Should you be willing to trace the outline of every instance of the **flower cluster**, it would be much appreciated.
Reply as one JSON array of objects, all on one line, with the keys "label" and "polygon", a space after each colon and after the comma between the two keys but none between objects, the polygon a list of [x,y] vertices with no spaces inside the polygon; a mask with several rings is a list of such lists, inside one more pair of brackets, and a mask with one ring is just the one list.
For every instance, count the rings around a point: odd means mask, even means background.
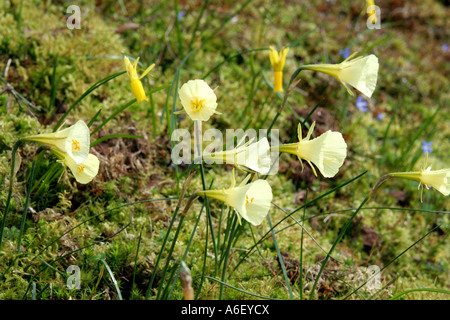
[{"label": "flower cluster", "polygon": [[[89,152],[90,148],[90,132],[88,127],[84,121],[80,120],[73,125],[65,129],[50,133],[46,133],[25,137],[20,140],[34,142],[50,147],[50,151],[59,158],[58,162],[70,169],[77,182],[84,184],[90,183],[98,173],[100,163],[98,158]],[[124,57],[125,68],[129,77],[131,88],[137,102],[148,101],[141,80],[144,77],[154,68],[154,64],[150,65],[139,77],[137,70],[139,59],[138,57],[132,65],[128,57]]]},{"label": "flower cluster", "polygon": [[[205,160],[211,162],[233,164],[237,169],[251,173],[236,187],[234,169],[229,188],[218,190],[204,190],[196,193],[200,196],[215,199],[223,202],[234,209],[238,216],[240,222],[242,218],[256,226],[260,225],[269,212],[273,196],[271,187],[267,180],[259,178],[253,181],[249,179],[258,175],[266,175],[270,172],[271,166],[270,150],[292,154],[297,156],[303,168],[303,159],[307,162],[317,177],[316,167],[324,178],[333,178],[338,173],[344,162],[347,155],[347,145],[341,133],[329,130],[312,139],[316,122],[312,122],[307,135],[303,139],[301,124],[298,125],[298,142],[285,144],[270,148],[267,138],[263,138],[258,141],[252,139],[246,143],[238,143],[237,147],[223,151],[215,151],[210,154],[200,155],[200,161]],[[369,99],[372,95],[376,87],[379,66],[378,59],[375,55],[354,58],[356,54],[351,55],[347,50],[341,53],[346,59],[338,64],[315,64],[302,66],[298,70],[312,70],[331,75],[341,82],[350,95],[355,95],[349,86],[356,89]],[[198,79],[186,81],[180,89],[179,96],[183,109],[196,124],[194,128],[199,128],[198,123],[209,120],[212,115],[217,114],[217,98],[214,92],[204,80]],[[418,181],[421,185],[432,186],[446,196],[449,192],[448,179],[449,173],[448,169],[433,171],[429,168],[420,172],[396,173],[391,175]],[[283,70],[289,48],[285,48],[278,53],[271,45],[269,52],[269,56],[274,75],[274,92],[283,92]],[[360,110],[366,113],[368,104],[362,96],[358,96],[356,106]]]},{"label": "flower cluster", "polygon": [[[267,175],[270,171],[271,166],[270,149],[296,155],[300,161],[305,160],[311,167],[317,177],[316,167],[325,178],[333,178],[342,166],[347,155],[347,145],[341,133],[329,130],[317,137],[312,138],[315,124],[313,122],[305,138],[302,137],[301,124],[298,125],[298,142],[286,144],[271,148],[266,137],[256,141],[252,139],[245,144],[239,143],[237,147],[223,151],[218,151],[200,156],[204,160],[219,163],[233,164],[237,169],[262,175]],[[242,218],[254,225],[259,225],[267,215],[270,209],[273,196],[271,187],[265,179],[258,179],[249,183],[252,175],[248,175],[238,187],[235,186],[234,170],[231,185],[228,189],[216,190],[205,190],[198,192],[198,195],[215,199],[221,201],[234,208],[238,215],[239,219]],[[302,68],[328,73],[341,81],[351,94],[353,94],[346,84],[351,85],[370,97],[375,88],[378,69],[378,59],[372,55],[352,60],[348,59],[339,65],[309,65]],[[217,114],[217,98],[214,92],[204,80],[197,79],[188,81],[181,86],[179,93],[179,97],[184,110],[192,120],[197,122],[208,121],[213,114]],[[289,48],[284,48],[280,53],[270,46],[269,56],[274,75],[274,92],[283,92],[283,70]]]},{"label": "flower cluster", "polygon": [[50,151],[59,158],[58,162],[69,168],[75,178],[79,183],[86,184],[90,182],[97,174],[99,169],[99,159],[94,155],[89,153],[90,145],[90,132],[88,126],[81,120],[80,120],[68,128],[51,133],[45,133],[26,137],[21,140],[36,142],[51,148]]},{"label": "flower cluster", "polygon": [[[240,217],[254,225],[259,225],[267,215],[271,206],[272,196],[272,190],[269,184],[266,180],[260,179],[247,184],[252,175],[247,176],[237,188],[235,185],[235,176],[233,171],[230,187],[228,189],[216,190],[205,190],[197,193],[199,196],[212,198],[221,201],[234,208],[238,215],[240,221]],[[202,155],[202,159],[214,162],[227,163],[235,165],[239,169],[245,171],[267,174],[270,168],[270,159],[268,152],[270,148],[267,138],[263,138],[257,142],[250,141],[244,144],[239,144],[236,148],[225,151],[218,151],[211,154]],[[179,91],[179,97],[184,110],[197,125],[203,121],[208,121],[213,114],[219,114],[216,110],[217,106],[217,98],[214,92],[204,80],[198,79],[188,81],[182,85]]]},{"label": "flower cluster", "polygon": [[[200,155],[200,161],[231,164],[239,170],[249,173],[238,187],[236,186],[234,169],[229,189],[199,191],[197,195],[222,201],[235,210],[239,216],[254,225],[260,225],[269,212],[273,196],[270,184],[264,179],[250,180],[260,175],[268,175],[271,170],[271,151],[289,153],[297,156],[303,168],[303,160],[307,162],[317,177],[316,167],[324,178],[334,178],[344,163],[347,153],[347,145],[341,133],[329,130],[313,138],[315,123],[313,121],[307,134],[303,139],[301,124],[298,124],[298,142],[285,144],[271,148],[268,139],[264,137],[257,141],[253,139],[245,143],[240,142],[236,147],[224,151],[220,150],[209,154]],[[50,147],[51,152],[59,158],[58,162],[69,168],[77,181],[83,184],[89,183],[97,174],[99,169],[99,159],[89,152],[90,146],[90,130],[81,119],[73,125],[63,130],[26,137],[21,140],[36,142]],[[349,94],[355,95],[350,87],[355,88],[367,98],[371,97],[376,87],[379,65],[377,57],[372,54],[367,56],[354,58],[357,53],[351,54],[348,47],[338,52],[346,59],[338,64],[313,64],[301,66],[297,71],[308,70],[320,72],[333,76],[346,88]],[[215,114],[220,114],[217,110],[217,97],[214,90],[202,79],[193,79],[183,84],[178,92],[183,110],[195,123],[196,130],[200,129],[202,121],[207,121]],[[432,187],[445,195],[449,195],[449,169],[433,171],[429,168],[416,172],[392,173],[389,177],[397,177],[418,181],[420,186]],[[125,67],[129,78],[132,91],[138,103],[148,100],[141,81],[156,65],[151,65],[139,76],[137,70],[139,57],[132,64],[128,57],[124,57]],[[273,92],[283,92],[283,71],[289,48],[283,48],[279,53],[271,46],[268,51],[274,77]],[[360,111],[366,112],[368,104],[361,95],[357,97],[356,106]],[[423,141],[422,149],[426,155],[431,151],[431,143]]]}]

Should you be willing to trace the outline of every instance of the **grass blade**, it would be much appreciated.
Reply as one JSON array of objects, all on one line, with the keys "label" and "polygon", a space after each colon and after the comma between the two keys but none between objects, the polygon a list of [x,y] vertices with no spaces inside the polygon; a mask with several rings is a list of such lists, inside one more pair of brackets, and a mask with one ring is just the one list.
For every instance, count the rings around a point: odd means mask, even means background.
[{"label": "grass blade", "polygon": [[73,109],[88,95],[99,87],[103,85],[117,77],[122,75],[126,73],[126,71],[122,71],[108,76],[105,78],[97,82],[93,85],[74,102],[63,115],[56,124],[53,130],[55,132],[62,124],[64,120],[72,110]]},{"label": "grass blade", "polygon": [[418,288],[416,289],[410,289],[399,293],[389,299],[390,300],[395,300],[404,295],[411,292],[433,292],[446,294],[450,294],[450,291],[445,290],[441,289],[425,288]]},{"label": "grass blade", "polygon": [[120,289],[112,271],[107,263],[103,258],[101,261],[104,264],[113,283],[119,298],[119,300],[123,300]]},{"label": "grass blade", "polygon": [[274,231],[270,217],[270,212],[267,217],[269,222],[270,229],[272,233],[272,237],[273,241],[277,254],[278,259],[280,264],[285,282],[288,289],[289,295],[291,300],[293,299],[293,295],[290,283],[290,281],[287,275],[285,265],[280,252],[278,244],[276,240],[275,234]]},{"label": "grass blade", "polygon": [[6,226],[6,222],[9,211],[10,204],[12,195],[12,189],[14,181],[15,175],[16,157],[18,149],[22,143],[22,142],[23,141],[19,140],[14,144],[12,151],[11,171],[10,178],[10,182],[8,194],[2,221],[0,229],[0,251],[1,253],[1,249],[4,235],[4,230]]}]

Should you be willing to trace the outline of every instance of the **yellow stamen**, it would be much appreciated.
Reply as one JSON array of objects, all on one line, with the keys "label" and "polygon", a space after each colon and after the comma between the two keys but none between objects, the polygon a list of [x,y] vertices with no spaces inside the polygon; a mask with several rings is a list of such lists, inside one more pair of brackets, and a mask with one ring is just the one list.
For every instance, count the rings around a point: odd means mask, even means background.
[{"label": "yellow stamen", "polygon": [[192,101],[192,107],[194,112],[198,112],[201,111],[201,110],[204,106],[204,100],[202,99],[198,99],[198,97],[196,97],[195,100]]},{"label": "yellow stamen", "polygon": [[76,139],[72,139],[72,147],[73,151],[78,150],[80,150],[80,142],[77,140]]},{"label": "yellow stamen", "polygon": [[79,173],[83,172],[83,171],[85,167],[86,166],[79,164],[81,165],[78,165],[77,169],[77,173]]},{"label": "yellow stamen", "polygon": [[247,194],[246,196],[246,205],[248,205],[252,203],[254,199],[254,197],[252,197],[249,201],[248,196]]}]

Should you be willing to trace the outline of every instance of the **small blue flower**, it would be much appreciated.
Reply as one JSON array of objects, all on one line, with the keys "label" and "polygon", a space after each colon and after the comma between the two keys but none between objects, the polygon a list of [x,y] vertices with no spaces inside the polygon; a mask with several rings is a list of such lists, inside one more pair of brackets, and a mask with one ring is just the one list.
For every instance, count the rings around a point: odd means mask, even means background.
[{"label": "small blue flower", "polygon": [[355,104],[356,108],[363,112],[367,112],[368,110],[367,105],[368,107],[368,104],[364,99],[362,96],[358,96]]},{"label": "small blue flower", "polygon": [[445,43],[441,46],[441,50],[446,53],[449,51],[449,48],[447,43]]},{"label": "small blue flower", "polygon": [[346,59],[350,56],[351,52],[350,54],[350,48],[348,47],[344,48],[343,50],[339,50],[338,53],[345,59]]},{"label": "small blue flower", "polygon": [[430,153],[432,152],[432,148],[431,147],[433,143],[432,141],[428,142],[424,140],[422,142],[422,146],[421,148],[424,153],[425,154]]},{"label": "small blue flower", "polygon": [[377,112],[376,118],[381,121],[382,120],[383,120],[385,116],[384,117],[384,113],[380,112],[378,114]]},{"label": "small blue flower", "polygon": [[178,12],[177,16],[177,20],[180,21],[182,20],[186,12],[183,10],[182,10]]}]

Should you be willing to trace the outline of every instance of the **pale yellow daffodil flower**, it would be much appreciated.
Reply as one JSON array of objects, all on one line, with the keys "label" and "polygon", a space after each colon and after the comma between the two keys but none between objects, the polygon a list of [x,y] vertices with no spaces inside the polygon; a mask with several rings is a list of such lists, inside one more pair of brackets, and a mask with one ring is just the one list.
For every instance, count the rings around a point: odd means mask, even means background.
[{"label": "pale yellow daffodil flower", "polygon": [[270,146],[266,137],[262,137],[258,142],[253,142],[254,138],[241,146],[239,145],[235,148],[230,150],[214,152],[210,154],[204,153],[203,155],[203,159],[211,162],[232,164],[242,171],[251,171],[266,175],[269,171],[271,162],[270,153]]},{"label": "pale yellow daffodil flower", "polygon": [[99,160],[96,156],[92,154],[88,154],[87,158],[81,163],[77,164],[71,156],[66,153],[61,152],[53,149],[52,152],[61,160],[57,161],[69,168],[76,180],[78,182],[82,184],[86,184],[92,181],[94,177],[98,174],[99,168],[99,164],[100,164]]},{"label": "pale yellow daffodil flower", "polygon": [[431,170],[431,166],[426,169],[420,171],[412,172],[400,172],[387,174],[391,177],[394,177],[406,179],[415,181],[419,182],[418,188],[423,190],[423,186],[424,184],[428,190],[431,187],[443,194],[444,196],[448,196],[450,193],[450,168],[443,169],[437,170]]},{"label": "pale yellow daffodil flower", "polygon": [[379,67],[378,59],[374,54],[362,57],[352,58],[357,54],[354,53],[341,63],[337,64],[315,64],[302,66],[301,69],[306,70],[312,70],[324,73],[333,76],[342,83],[350,95],[354,96],[354,92],[350,89],[349,85],[355,88],[370,99],[376,87]]},{"label": "pale yellow daffodil flower", "polygon": [[267,215],[270,209],[273,196],[271,187],[267,181],[260,179],[248,184],[247,183],[251,175],[248,175],[238,187],[235,186],[234,170],[230,187],[228,189],[200,191],[196,193],[200,196],[211,198],[221,201],[225,203],[236,211],[238,215],[239,223],[241,217],[255,226],[260,225]]},{"label": "pale yellow daffodil flower", "polygon": [[286,144],[278,146],[278,151],[297,155],[300,161],[305,160],[309,163],[315,175],[317,176],[316,172],[312,163],[317,167],[324,177],[329,178],[334,177],[338,172],[346,157],[347,151],[347,145],[341,133],[328,130],[317,138],[309,140],[315,125],[315,121],[311,126],[307,135],[303,140],[302,136],[301,125],[298,126],[298,134],[299,142],[297,143]]},{"label": "pale yellow daffodil flower", "polygon": [[90,131],[84,121],[80,120],[68,128],[51,133],[44,133],[23,138],[23,140],[37,142],[57,149],[61,152],[68,154],[76,164],[82,163],[88,157],[90,146]]},{"label": "pale yellow daffodil flower", "polygon": [[179,91],[179,96],[182,105],[185,111],[189,116],[193,120],[207,121],[216,112],[217,104],[217,98],[215,93],[205,81],[200,79],[190,80],[182,85]]}]

